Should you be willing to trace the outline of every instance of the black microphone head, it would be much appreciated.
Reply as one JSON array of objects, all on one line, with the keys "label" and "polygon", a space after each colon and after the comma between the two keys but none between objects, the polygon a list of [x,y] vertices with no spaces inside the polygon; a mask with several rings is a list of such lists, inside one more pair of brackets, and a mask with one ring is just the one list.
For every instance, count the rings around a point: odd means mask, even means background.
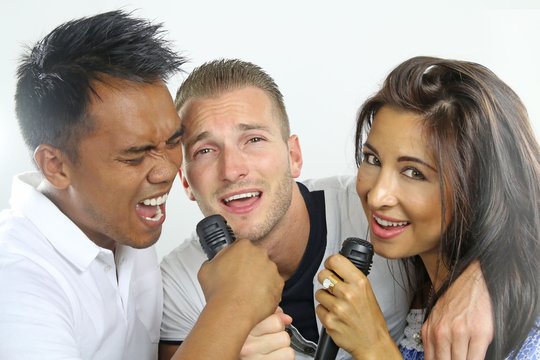
[{"label": "black microphone head", "polygon": [[351,237],[346,239],[343,243],[340,253],[342,255],[349,259],[355,266],[367,276],[370,271],[373,258],[373,248],[372,244],[365,240],[358,238]]},{"label": "black microphone head", "polygon": [[221,215],[217,214],[216,215],[212,215],[205,218],[198,223],[196,227],[196,231],[201,245],[209,260],[210,260],[223,248],[227,245],[233,242],[236,238],[230,226],[228,226],[226,220]]}]

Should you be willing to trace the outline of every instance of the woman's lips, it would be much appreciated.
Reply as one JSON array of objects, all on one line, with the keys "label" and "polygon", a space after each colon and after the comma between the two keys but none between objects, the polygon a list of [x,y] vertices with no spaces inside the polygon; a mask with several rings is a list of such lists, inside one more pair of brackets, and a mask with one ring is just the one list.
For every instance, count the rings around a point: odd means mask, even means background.
[{"label": "woman's lips", "polygon": [[372,216],[371,221],[371,229],[373,234],[379,238],[384,239],[390,239],[399,235],[405,231],[410,224],[409,222],[399,221],[390,221],[376,216]]}]

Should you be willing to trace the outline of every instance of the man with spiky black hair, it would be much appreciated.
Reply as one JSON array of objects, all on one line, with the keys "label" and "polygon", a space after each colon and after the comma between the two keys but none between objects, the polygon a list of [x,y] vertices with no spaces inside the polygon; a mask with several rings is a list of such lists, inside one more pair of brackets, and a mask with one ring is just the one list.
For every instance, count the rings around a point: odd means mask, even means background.
[{"label": "man with spiky black hair", "polygon": [[[15,100],[20,129],[39,171],[20,175],[14,179],[10,209],[0,213],[0,356],[4,359],[156,359],[162,308],[161,274],[153,244],[158,240],[166,214],[165,204],[182,157],[180,120],[165,82],[185,62],[163,37],[162,27],[119,10],[67,22],[50,32],[23,56],[19,68]],[[208,304],[192,334],[176,354],[176,358],[209,358],[236,359],[250,329],[276,310],[283,284],[276,268],[264,251],[245,240],[239,240],[202,267],[199,278],[208,298]],[[252,302],[240,301],[249,290]],[[227,337],[219,336],[226,325]],[[243,315],[243,321],[235,321],[239,314]],[[210,345],[203,338],[214,339]]]}]

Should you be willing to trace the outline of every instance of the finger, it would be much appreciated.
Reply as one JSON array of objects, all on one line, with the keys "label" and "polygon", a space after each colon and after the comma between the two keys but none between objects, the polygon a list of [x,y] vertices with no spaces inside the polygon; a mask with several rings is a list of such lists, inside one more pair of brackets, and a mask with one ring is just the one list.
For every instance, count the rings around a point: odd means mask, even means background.
[{"label": "finger", "polygon": [[341,281],[340,280],[337,276],[331,273],[327,277],[326,276],[322,282],[322,287],[330,293],[333,294],[336,287]]},{"label": "finger", "polygon": [[469,341],[469,337],[462,334],[452,334],[451,350],[450,348],[451,354],[451,360],[466,360],[467,358],[468,349]]},{"label": "finger", "polygon": [[428,319],[423,325],[421,329],[421,334],[424,351],[424,355],[426,360],[430,360],[434,359],[434,345],[431,340],[430,332],[431,328],[429,318]]},{"label": "finger", "polygon": [[432,351],[435,360],[447,360],[451,359],[451,346],[452,340],[448,328],[439,326],[431,326],[431,333],[427,335],[431,338],[430,343],[433,346]]},{"label": "finger", "polygon": [[289,346],[288,347],[282,348],[277,351],[276,351],[271,354],[273,356],[268,360],[294,360],[295,358],[295,353],[293,349]]},{"label": "finger", "polygon": [[320,304],[316,306],[315,311],[318,318],[324,323],[323,319],[324,320],[328,316],[329,312],[323,305]]},{"label": "finger", "polygon": [[357,281],[359,277],[365,277],[365,275],[349,260],[341,254],[336,254],[326,259],[325,265],[326,269],[330,270],[340,277],[343,281],[347,283],[351,283]]},{"label": "finger", "polygon": [[290,315],[283,313],[278,314],[278,315],[284,327],[288,325],[292,324],[293,319]]},{"label": "finger", "polygon": [[325,269],[324,269],[319,272],[318,276],[318,280],[322,287],[329,292],[332,293],[333,289],[333,288],[341,279],[332,271]]},{"label": "finger", "polygon": [[[322,293],[319,296],[323,298],[321,302],[316,306],[315,311],[317,316],[323,325],[327,328],[335,328],[338,324],[342,324],[343,321],[338,314],[334,312],[336,307],[335,303],[337,301],[335,297],[323,290],[318,290]],[[327,303],[324,298],[330,299]]]},{"label": "finger", "polygon": [[328,330],[333,331],[331,330],[335,327],[339,320],[337,319],[335,315],[330,312],[323,306],[319,304],[316,308],[315,311],[317,316],[321,322],[323,326],[324,327]]},{"label": "finger", "polygon": [[245,357],[249,356],[253,356],[256,354],[261,354],[266,355],[277,351],[282,348],[290,347],[290,337],[287,332],[281,330],[281,332],[257,336],[249,335],[241,351],[241,356]]},{"label": "finger", "polygon": [[315,298],[319,305],[320,306],[324,307],[325,309],[329,311],[333,306],[333,305],[336,300],[334,296],[324,289],[318,289],[315,294]]},{"label": "finger", "polygon": [[266,360],[294,360],[295,358],[295,353],[293,349],[289,346],[288,347],[284,347],[277,350],[269,354],[266,354],[264,358]]},{"label": "finger", "polygon": [[267,334],[276,333],[284,330],[284,325],[281,320],[280,315],[276,314],[272,314],[263,320],[254,327],[250,333],[250,335],[255,336],[261,336]]},{"label": "finger", "polygon": [[343,267],[346,263],[350,263],[350,261],[342,255],[340,254],[336,254],[329,256],[325,261],[325,265],[324,263],[325,268],[331,271],[336,273],[341,272]]},{"label": "finger", "polygon": [[317,275],[319,283],[322,285],[322,282],[332,274],[335,276],[335,273],[332,271],[326,269],[322,269]]},{"label": "finger", "polygon": [[335,301],[335,297],[326,290],[326,289],[323,288],[318,290],[315,293],[315,299],[321,304],[326,307],[330,307],[329,306],[331,302]]},{"label": "finger", "polygon": [[483,338],[477,337],[479,338],[472,338],[468,345],[468,350],[466,360],[481,360],[485,359],[488,347],[491,341],[491,337],[487,337]]},{"label": "finger", "polygon": [[284,313],[283,309],[282,308],[278,306],[275,312],[275,313],[280,319],[284,326],[289,325],[291,324],[293,319],[292,318],[290,315]]},{"label": "finger", "polygon": [[451,358],[451,348],[450,343],[446,342],[442,342],[444,343],[435,343],[435,347],[434,351],[435,355],[435,359],[440,360],[450,360]]}]

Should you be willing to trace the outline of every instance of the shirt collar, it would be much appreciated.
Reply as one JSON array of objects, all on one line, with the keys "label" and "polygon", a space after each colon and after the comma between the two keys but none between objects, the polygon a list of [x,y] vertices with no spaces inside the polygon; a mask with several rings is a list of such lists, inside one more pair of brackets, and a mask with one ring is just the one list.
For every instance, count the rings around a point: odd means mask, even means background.
[{"label": "shirt collar", "polygon": [[14,178],[10,203],[12,209],[20,212],[34,224],[47,239],[52,246],[69,261],[81,271],[84,271],[97,256],[102,249],[94,243],[50,200],[36,189],[43,179],[39,172],[29,172],[18,175]]}]

